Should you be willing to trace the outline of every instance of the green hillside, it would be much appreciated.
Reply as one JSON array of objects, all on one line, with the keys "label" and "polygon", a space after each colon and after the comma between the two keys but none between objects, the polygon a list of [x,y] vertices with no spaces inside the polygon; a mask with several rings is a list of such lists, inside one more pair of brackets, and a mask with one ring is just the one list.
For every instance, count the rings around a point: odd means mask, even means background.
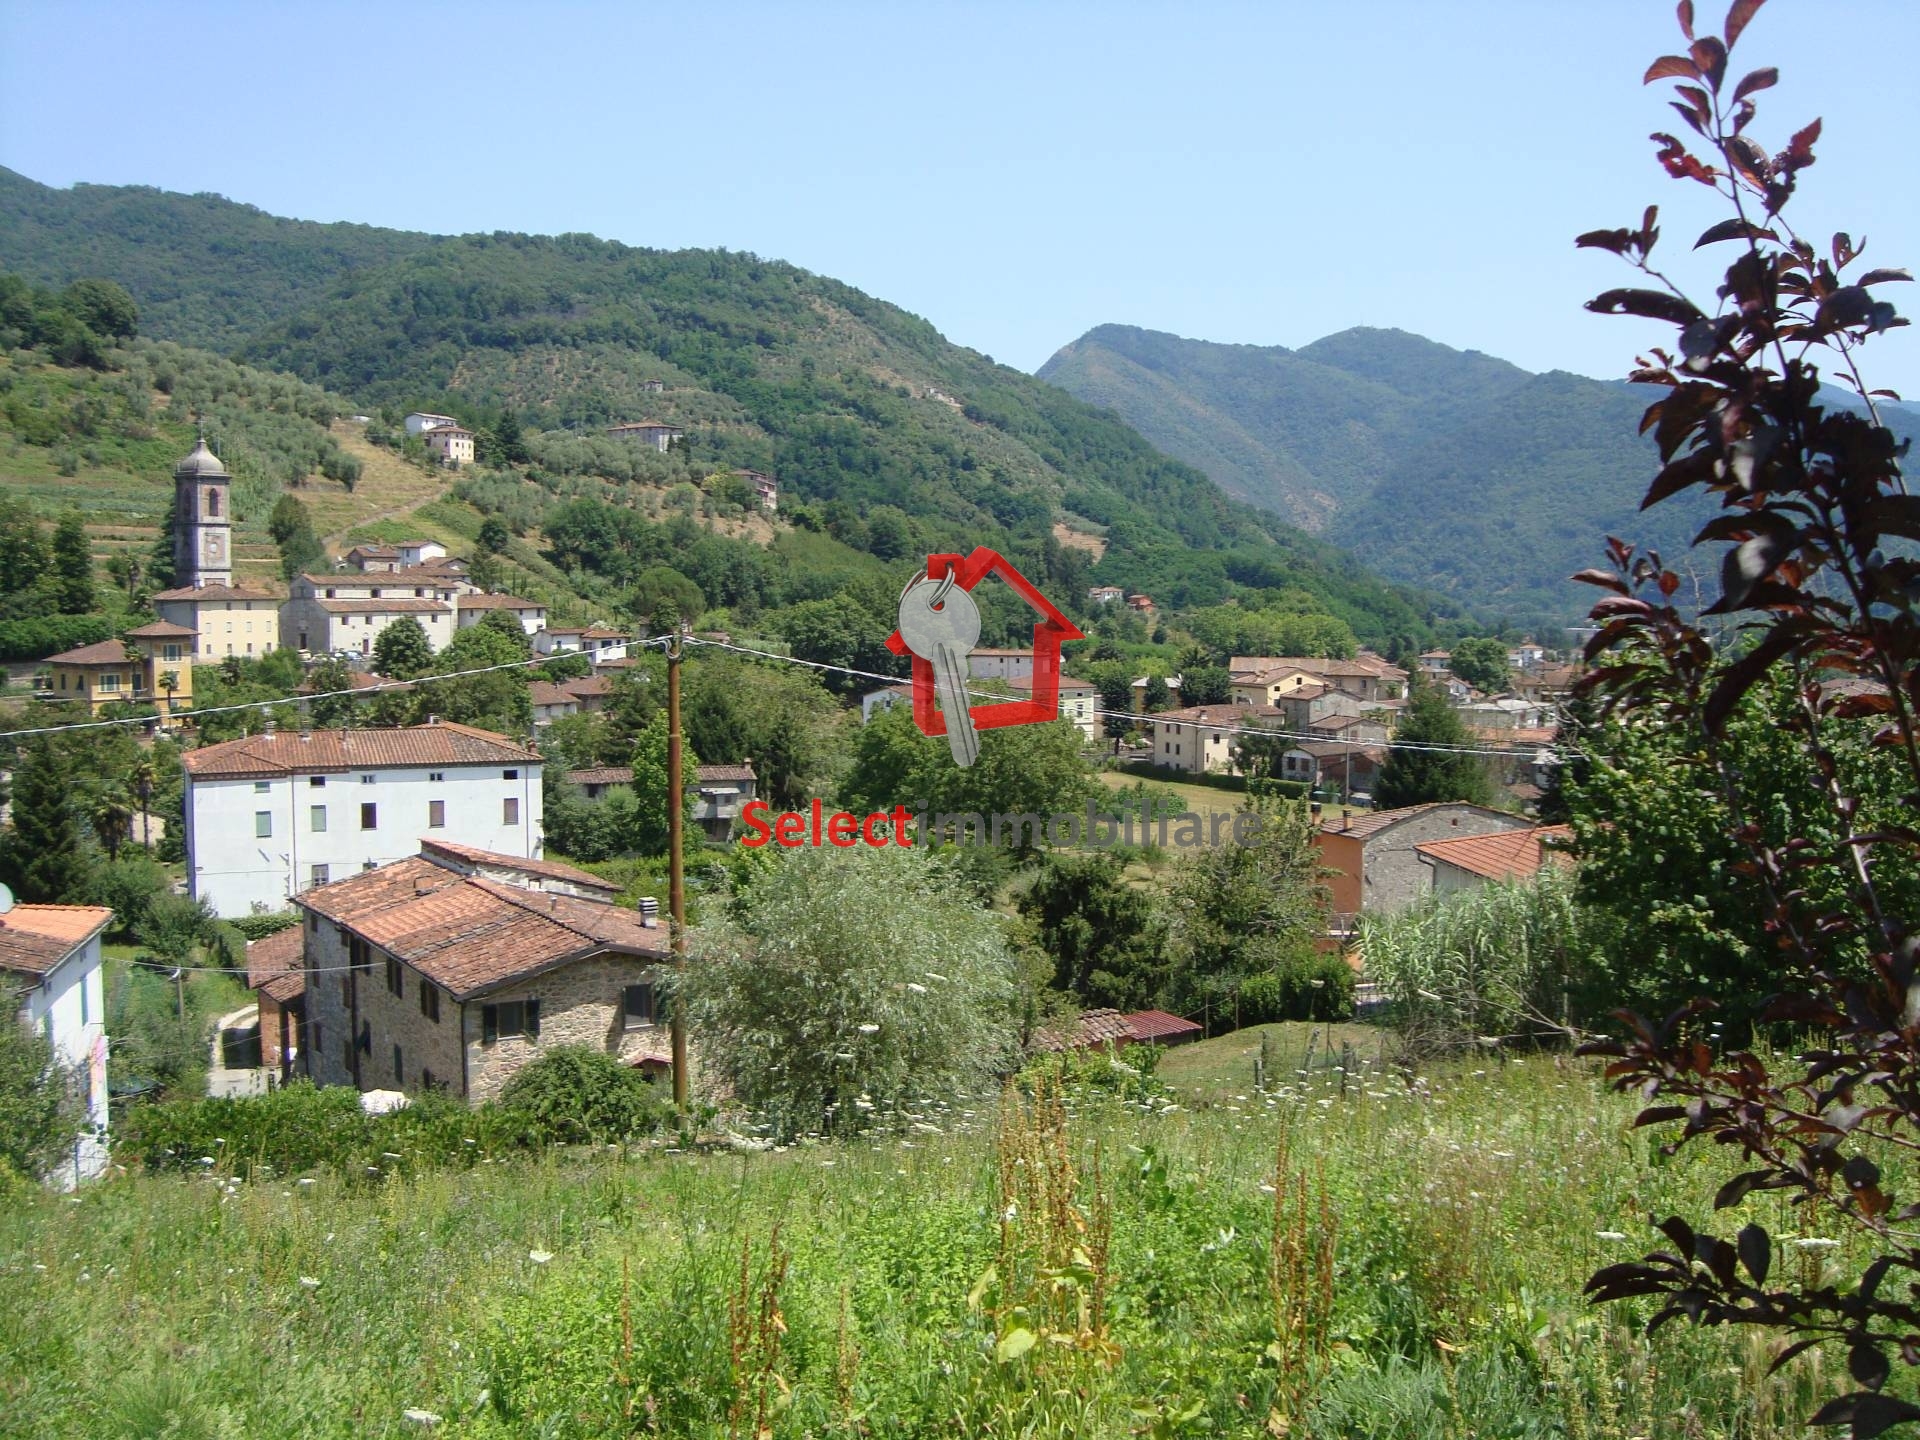
[{"label": "green hillside", "polygon": [[43,285],[61,286],[86,276],[112,277],[127,287],[140,301],[143,332],[189,345],[229,351],[262,326],[325,295],[345,273],[417,252],[433,242],[429,236],[351,224],[323,224],[279,218],[214,195],[180,195],[148,187],[81,185],[56,190],[0,166],[0,267]]},{"label": "green hillside", "polygon": [[[1103,542],[1102,558],[1054,567],[1053,579],[1117,583],[1175,606],[1214,604],[1244,587],[1305,590],[1367,639],[1425,634],[1450,605],[1383,586],[1342,553],[1225,494],[1192,466],[1166,458],[1111,415],[980,354],[950,344],[927,322],[827,278],[741,253],[644,251],[587,237],[471,236],[451,239],[285,222],[219,199],[90,186],[62,192],[8,175],[0,189],[0,256],[31,280],[51,284],[83,269],[122,280],[142,305],[142,333],[213,340],[252,365],[284,370],[393,415],[423,405],[456,413],[488,434],[524,429],[532,477],[554,495],[626,502],[633,482],[660,487],[736,466],[774,470],[796,515],[885,561],[918,549],[994,544],[1032,558],[1058,548],[1055,527]],[[665,468],[626,453],[598,432],[612,420],[667,419],[689,432]],[[84,223],[87,247],[70,254],[62,239]]]},{"label": "green hillside", "polygon": [[[1160,448],[1203,469],[1227,492],[1281,514],[1343,547],[1375,573],[1508,617],[1566,618],[1582,613],[1592,597],[1565,577],[1598,561],[1608,533],[1677,553],[1712,507],[1696,497],[1642,517],[1638,506],[1656,466],[1651,442],[1635,439],[1647,396],[1627,386],[1558,372],[1538,376],[1477,352],[1456,350],[1398,330],[1353,328],[1299,349],[1215,344],[1109,324],[1059,350],[1039,372],[1046,379],[1119,414]],[[1919,427],[1895,406],[1891,422],[1902,435]]]}]

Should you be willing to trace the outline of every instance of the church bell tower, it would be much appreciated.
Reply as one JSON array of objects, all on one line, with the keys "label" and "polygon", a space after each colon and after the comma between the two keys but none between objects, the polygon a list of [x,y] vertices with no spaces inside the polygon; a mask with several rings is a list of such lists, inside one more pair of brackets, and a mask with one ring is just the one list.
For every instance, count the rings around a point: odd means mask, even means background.
[{"label": "church bell tower", "polygon": [[202,434],[194,450],[175,467],[175,527],[173,539],[177,586],[232,585],[230,478],[224,465],[208,448]]}]

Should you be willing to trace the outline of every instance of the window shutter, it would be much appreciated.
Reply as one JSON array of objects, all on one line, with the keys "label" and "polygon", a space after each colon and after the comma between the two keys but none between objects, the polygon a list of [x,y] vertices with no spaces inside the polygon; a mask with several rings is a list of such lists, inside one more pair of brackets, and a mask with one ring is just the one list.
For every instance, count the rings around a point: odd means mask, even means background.
[{"label": "window shutter", "polygon": [[540,1003],[538,999],[528,999],[525,1003],[525,1030],[527,1038],[537,1040],[540,1033]]},{"label": "window shutter", "polygon": [[485,1004],[482,1008],[482,1037],[484,1045],[496,1043],[498,1036],[498,1006]]}]

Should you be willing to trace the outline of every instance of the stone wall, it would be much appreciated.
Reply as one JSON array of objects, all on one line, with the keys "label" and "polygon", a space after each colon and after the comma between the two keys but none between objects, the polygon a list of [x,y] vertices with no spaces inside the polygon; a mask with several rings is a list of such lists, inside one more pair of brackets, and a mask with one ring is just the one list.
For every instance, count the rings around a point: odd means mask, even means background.
[{"label": "stone wall", "polygon": [[1382,915],[1397,913],[1430,891],[1432,883],[1431,871],[1413,847],[1430,841],[1529,828],[1535,821],[1460,803],[1423,811],[1365,840],[1361,907],[1367,914]]},{"label": "stone wall", "polygon": [[[663,1013],[656,1025],[633,1030],[624,1029],[624,992],[627,985],[659,980],[662,968],[658,963],[620,954],[587,958],[475,998],[466,1005],[463,1028],[468,1067],[468,1099],[475,1103],[496,1098],[516,1071],[545,1050],[560,1045],[584,1045],[607,1052],[630,1064],[647,1055],[669,1053],[668,1027]],[[521,1037],[503,1037],[488,1045],[483,1040],[483,1005],[532,999],[540,1001],[540,1035],[537,1041]]]}]

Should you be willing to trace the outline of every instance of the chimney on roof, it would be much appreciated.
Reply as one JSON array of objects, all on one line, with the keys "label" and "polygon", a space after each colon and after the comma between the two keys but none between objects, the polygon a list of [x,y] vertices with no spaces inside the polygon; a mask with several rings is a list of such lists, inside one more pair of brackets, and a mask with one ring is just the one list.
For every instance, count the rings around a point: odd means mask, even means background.
[{"label": "chimney on roof", "polygon": [[425,724],[430,725],[437,725],[439,722],[439,717],[435,714],[429,714],[426,718]]},{"label": "chimney on roof", "polygon": [[644,925],[651,926],[657,926],[659,908],[659,901],[652,897],[642,897],[639,901],[639,911]]},{"label": "chimney on roof", "polygon": [[311,729],[303,726],[299,733],[299,738],[302,743],[307,743],[311,741]]}]

